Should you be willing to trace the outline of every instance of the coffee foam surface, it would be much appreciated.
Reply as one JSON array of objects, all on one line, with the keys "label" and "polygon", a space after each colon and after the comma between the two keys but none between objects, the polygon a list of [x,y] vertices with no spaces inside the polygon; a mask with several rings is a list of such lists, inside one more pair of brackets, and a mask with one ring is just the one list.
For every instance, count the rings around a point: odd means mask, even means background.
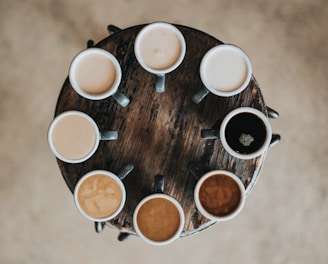
[{"label": "coffee foam surface", "polygon": [[122,200],[122,192],[120,187],[115,180],[105,175],[99,174],[95,174],[84,181],[80,186],[78,193],[78,199],[80,206],[85,213],[92,217],[97,218],[104,218],[109,216],[116,212],[120,205]]}]

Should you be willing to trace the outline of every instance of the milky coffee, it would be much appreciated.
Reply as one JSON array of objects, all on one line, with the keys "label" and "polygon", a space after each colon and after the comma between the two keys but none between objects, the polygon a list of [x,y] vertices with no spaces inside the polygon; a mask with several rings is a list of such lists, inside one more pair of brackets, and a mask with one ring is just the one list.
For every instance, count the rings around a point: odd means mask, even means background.
[{"label": "milky coffee", "polygon": [[111,60],[105,56],[101,54],[94,53],[90,53],[81,58],[76,68],[75,75],[76,81],[80,87],[83,91],[89,94],[101,94],[105,92],[112,87],[116,77],[116,72],[115,67]]},{"label": "milky coffee", "polygon": [[88,216],[99,219],[108,217],[115,213],[119,208],[121,204],[123,194],[121,188],[117,182],[113,179],[107,175],[99,173],[100,174],[95,174],[87,178],[83,181],[79,187],[77,194],[77,199],[80,207]]},{"label": "milky coffee", "polygon": [[85,116],[78,114],[70,113],[72,114],[66,114],[59,118],[54,124],[51,135],[50,135],[53,146],[59,155],[66,159],[71,160],[77,160],[82,159],[90,154],[94,149],[97,142],[97,129]]},{"label": "milky coffee", "polygon": [[143,34],[140,40],[140,54],[144,63],[149,67],[156,70],[162,70],[170,67],[174,65],[179,59],[181,52],[182,47],[181,46],[180,40],[176,33],[172,30],[164,27],[155,27],[150,29]]},{"label": "milky coffee", "polygon": [[218,49],[209,57],[204,67],[204,75],[207,82],[209,86],[216,90],[225,92],[229,92],[238,89],[244,82],[246,78],[247,74],[247,66],[245,61],[243,57],[239,54],[233,50],[227,49]]}]

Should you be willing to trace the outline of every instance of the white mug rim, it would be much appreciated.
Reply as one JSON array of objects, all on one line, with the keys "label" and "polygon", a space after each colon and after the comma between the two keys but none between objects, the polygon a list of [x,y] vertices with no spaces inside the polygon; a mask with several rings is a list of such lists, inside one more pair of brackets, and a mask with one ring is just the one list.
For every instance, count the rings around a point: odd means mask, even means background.
[{"label": "white mug rim", "polygon": [[[78,53],[73,59],[70,65],[69,70],[69,80],[74,90],[81,96],[88,99],[93,100],[99,100],[104,99],[116,93],[121,82],[122,74],[121,68],[119,63],[115,56],[109,52],[103,49],[99,48],[88,48]],[[102,55],[110,60],[113,64],[115,68],[116,75],[115,80],[111,87],[103,93],[97,94],[92,94],[88,93],[81,89],[75,77],[76,68],[80,60],[85,56],[90,54],[98,54]]]},{"label": "white mug rim", "polygon": [[[49,127],[48,132],[48,143],[51,150],[54,155],[59,159],[65,162],[70,163],[80,163],[87,160],[88,159],[95,153],[99,145],[100,137],[100,132],[98,127],[94,120],[88,115],[87,114],[80,111],[73,110],[69,110],[62,113],[56,116],[52,121]],[[80,116],[84,118],[91,124],[94,129],[96,136],[95,143],[92,149],[88,154],[83,157],[79,159],[70,159],[65,157],[61,154],[58,152],[53,143],[52,134],[55,127],[58,122],[64,118],[68,116],[71,116],[74,115]]]},{"label": "white mug rim", "polygon": [[[117,216],[122,210],[124,206],[126,199],[126,192],[125,187],[120,178],[112,172],[104,170],[94,170],[87,173],[79,179],[74,189],[74,199],[75,205],[78,211],[87,219],[96,222],[105,222],[110,220]],[[119,206],[115,212],[109,216],[101,218],[96,218],[89,215],[85,212],[84,211],[81,207],[78,200],[78,192],[81,185],[85,180],[98,174],[104,175],[114,180],[120,187],[122,194],[122,198],[121,202]]]},{"label": "white mug rim", "polygon": [[[240,93],[247,87],[251,79],[252,75],[252,66],[249,58],[245,52],[240,48],[234,45],[230,44],[220,44],[218,45],[213,47],[206,52],[201,61],[200,68],[200,76],[203,83],[207,90],[208,90],[212,93],[219,96],[226,97],[232,96]],[[244,60],[246,64],[247,70],[247,72],[246,77],[244,81],[238,88],[231,91],[224,91],[218,90],[214,88],[210,85],[206,79],[206,73],[204,72],[207,61],[210,56],[217,51],[222,49],[226,49],[236,51]]]},{"label": "white mug rim", "polygon": [[[134,211],[133,218],[133,225],[135,230],[137,234],[141,239],[149,244],[154,245],[160,246],[162,245],[166,245],[173,242],[174,241],[178,238],[179,238],[181,234],[184,227],[185,221],[185,217],[183,209],[180,203],[174,198],[166,194],[160,193],[156,193],[147,196],[140,201]],[[145,236],[138,227],[137,218],[138,213],[143,204],[144,204],[148,201],[156,198],[162,198],[167,200],[174,204],[177,209],[179,213],[180,219],[180,223],[178,228],[175,234],[167,240],[163,241],[154,241]]]},{"label": "white mug rim", "polygon": [[[240,159],[250,159],[255,158],[259,156],[265,152],[268,148],[270,144],[272,133],[272,129],[269,121],[267,117],[260,111],[254,108],[250,107],[241,107],[233,110],[226,115],[221,124],[220,129],[220,139],[223,146],[228,153],[233,156]],[[266,129],[266,137],[261,147],[257,150],[251,153],[247,154],[243,154],[239,153],[232,149],[228,143],[227,142],[225,135],[225,130],[228,123],[231,119],[232,118],[241,113],[249,113],[253,114],[262,120],[263,123]]]},{"label": "white mug rim", "polygon": [[[211,220],[218,221],[218,222],[227,221],[232,219],[238,215],[240,213],[244,206],[246,198],[246,192],[245,187],[239,178],[233,173],[229,171],[225,170],[213,170],[206,173],[202,176],[201,177],[196,184],[194,191],[194,195],[195,205],[202,215]],[[224,175],[231,178],[236,182],[239,187],[241,194],[241,199],[239,204],[237,208],[232,212],[228,215],[220,217],[218,216],[213,215],[206,211],[202,205],[199,199],[199,192],[201,187],[205,180],[217,174]]]},{"label": "white mug rim", "polygon": [[[184,37],[180,30],[175,26],[169,23],[161,22],[155,22],[147,25],[142,28],[139,32],[135,40],[134,47],[134,49],[135,55],[140,65],[147,71],[154,74],[165,74],[171,72],[177,68],[182,62],[185,56],[186,50],[186,42]],[[178,37],[180,41],[181,49],[181,51],[178,60],[172,65],[164,69],[159,69],[161,70],[151,68],[145,63],[144,62],[140,53],[140,42],[143,36],[147,31],[157,27],[163,27],[169,29],[175,33]]]}]

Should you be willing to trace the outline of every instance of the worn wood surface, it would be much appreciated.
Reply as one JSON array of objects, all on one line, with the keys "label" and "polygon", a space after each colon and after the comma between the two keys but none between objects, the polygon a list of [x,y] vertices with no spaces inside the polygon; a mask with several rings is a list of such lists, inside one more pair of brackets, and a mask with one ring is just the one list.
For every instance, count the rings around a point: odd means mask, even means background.
[{"label": "worn wood surface", "polygon": [[240,160],[232,157],[225,152],[219,140],[205,140],[200,137],[201,129],[219,127],[221,121],[228,112],[235,108],[243,106],[249,106],[257,108],[266,114],[265,105],[258,85],[253,75],[250,85],[240,94],[226,99],[209,94],[198,106],[190,100],[202,85],[199,74],[200,61],[208,49],[223,42],[203,32],[183,26],[177,25],[185,37],[187,48],[185,59],[177,69],[166,76],[166,91],[160,95],[154,91],[155,76],[147,72],[139,66],[134,54],[134,41],[137,34],[144,25],[139,25],[114,33],[95,45],[108,51],[116,56],[122,68],[122,81],[118,89],[129,97],[132,102],[124,108],[119,105],[111,98],[98,101],[90,101],[79,96],[72,88],[67,78],[63,85],[57,104],[55,116],[67,110],[80,110],[90,115],[97,123],[101,131],[110,130],[119,130],[119,137],[117,141],[101,141],[97,152],[88,160],[79,164],[70,164],[57,160],[63,176],[70,190],[73,191],[74,187],[79,179],[90,170],[101,169],[117,172],[127,163],[132,163],[135,168],[123,181],[127,191],[127,198],[125,206],[122,212],[108,224],[115,227],[124,232],[135,234],[132,223],[132,217],[134,209],[139,201],[147,195],[152,193],[155,175],[165,175],[165,186],[164,193],[172,196],[180,202],[186,215],[186,222],[182,236],[192,234],[209,226],[214,223],[201,216],[194,205],[193,192],[197,180],[188,167],[192,164],[197,166],[203,172],[215,169],[225,169],[233,172],[240,177],[249,193],[257,179],[264,160],[263,156],[250,160]]}]

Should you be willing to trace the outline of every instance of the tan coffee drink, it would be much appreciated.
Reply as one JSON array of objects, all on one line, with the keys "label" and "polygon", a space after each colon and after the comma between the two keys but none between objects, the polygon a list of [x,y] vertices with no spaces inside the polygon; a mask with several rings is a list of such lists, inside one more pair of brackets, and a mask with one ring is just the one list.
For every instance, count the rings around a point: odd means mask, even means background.
[{"label": "tan coffee drink", "polygon": [[65,159],[72,160],[77,160],[82,159],[90,154],[94,149],[96,145],[98,140],[97,135],[98,132],[96,126],[85,115],[74,112],[70,112],[58,118],[53,125],[53,127],[50,135],[52,144],[57,153]]},{"label": "tan coffee drink", "polygon": [[113,96],[116,101],[125,106],[129,103],[128,98],[124,97],[124,102],[122,97],[123,95],[118,90],[121,80],[122,74],[120,64],[114,55],[104,49],[98,48],[89,48],[82,51],[75,56],[70,66],[69,73],[69,80],[72,87],[80,96],[92,100],[101,100]]},{"label": "tan coffee drink", "polygon": [[117,182],[113,179],[107,175],[101,174],[94,174],[82,182],[78,189],[77,196],[78,202],[81,208],[88,216],[99,219],[108,217],[115,213],[119,208],[121,204],[122,200],[122,192],[121,188]]},{"label": "tan coffee drink", "polygon": [[112,87],[116,77],[116,72],[115,67],[111,60],[103,55],[94,53],[95,54],[91,53],[84,56],[80,61],[76,68],[76,81],[82,90],[89,94],[100,94],[105,92]]},{"label": "tan coffee drink", "polygon": [[178,231],[181,222],[179,210],[177,208],[175,204],[168,200],[163,198],[154,198],[145,202],[141,207],[138,212],[137,217],[137,223],[140,230],[143,235],[149,239],[153,241],[159,242],[168,240],[175,235]]},{"label": "tan coffee drink", "polygon": [[180,40],[176,33],[171,30],[167,28],[158,27],[151,29],[145,33],[142,37],[140,41],[140,54],[145,64],[149,67],[158,70],[162,70],[170,67],[176,63],[180,56],[181,51],[181,47]]},{"label": "tan coffee drink", "polygon": [[142,28],[136,38],[134,46],[135,56],[142,67],[149,72],[160,76],[171,72],[177,68],[182,62],[186,52],[186,43],[183,35],[178,28],[171,24],[159,22],[152,23]]}]

